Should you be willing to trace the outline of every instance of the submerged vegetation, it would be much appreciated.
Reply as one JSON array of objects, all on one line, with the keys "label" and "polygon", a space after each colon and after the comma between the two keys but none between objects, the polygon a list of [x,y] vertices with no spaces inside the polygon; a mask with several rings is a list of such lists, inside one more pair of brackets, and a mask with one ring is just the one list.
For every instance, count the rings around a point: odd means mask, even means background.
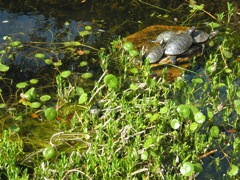
[{"label": "submerged vegetation", "polygon": [[[231,35],[234,31],[229,25],[234,12],[232,6],[228,3],[228,11],[217,15],[209,25],[213,29],[219,29],[219,33],[214,41],[216,48],[206,52],[205,56],[199,57],[205,59],[205,65],[196,71],[183,71],[183,75],[171,82],[167,81],[165,70],[160,77],[152,76],[150,62],[138,63],[142,55],[131,43],[119,38],[112,41],[107,48],[97,49],[86,44],[81,41],[91,33],[92,29],[89,25],[83,31],[79,32],[79,41],[42,43],[25,43],[15,40],[9,36],[5,36],[6,42],[0,52],[1,56],[0,61],[1,80],[4,85],[0,91],[1,123],[2,127],[0,143],[0,177],[11,179],[187,179],[235,179],[239,178],[240,157],[240,139],[239,135],[240,125],[240,73],[239,56],[235,53],[240,45]],[[11,79],[5,78],[5,74],[12,68],[5,60],[14,61],[14,57],[26,46],[30,46],[33,50],[32,57],[37,63],[47,63],[46,70],[40,77],[33,78],[28,81],[14,83]],[[73,60],[73,65],[87,70],[81,73],[66,67],[61,57],[68,57]],[[88,71],[89,63],[97,63],[100,67],[102,74],[94,76],[92,72]],[[96,55],[90,61],[78,61],[79,57],[91,52]],[[203,5],[199,6],[192,4],[191,18],[194,13],[205,12]],[[50,76],[44,76],[49,69],[53,72]]]}]

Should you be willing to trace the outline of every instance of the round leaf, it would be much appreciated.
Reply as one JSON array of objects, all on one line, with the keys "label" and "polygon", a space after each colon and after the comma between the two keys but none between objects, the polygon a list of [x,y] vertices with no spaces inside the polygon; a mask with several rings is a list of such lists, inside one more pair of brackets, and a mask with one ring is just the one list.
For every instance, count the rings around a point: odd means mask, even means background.
[{"label": "round leaf", "polygon": [[67,70],[60,73],[60,75],[61,77],[66,78],[71,75],[71,71]]},{"label": "round leaf", "polygon": [[88,79],[93,77],[93,74],[89,72],[85,73],[84,73],[80,76],[84,79]]},{"label": "round leaf", "polygon": [[126,42],[123,44],[123,48],[127,51],[128,51],[132,50],[134,46],[133,45],[131,42]]},{"label": "round leaf", "polygon": [[40,100],[44,102],[47,101],[51,99],[51,96],[47,95],[42,95],[40,98]]},{"label": "round leaf", "polygon": [[37,109],[37,108],[41,107],[41,103],[39,102],[32,102],[30,105],[31,108]]},{"label": "round leaf", "polygon": [[193,121],[190,125],[190,129],[191,131],[195,131],[197,129],[198,125],[198,123],[194,122]]},{"label": "round leaf", "polygon": [[194,172],[194,167],[192,163],[190,162],[186,162],[181,166],[180,171],[183,176],[191,176]]},{"label": "round leaf", "polygon": [[3,65],[5,64],[0,63],[0,72],[5,72],[9,70],[9,66]]},{"label": "round leaf", "polygon": [[203,123],[204,122],[206,118],[204,114],[201,112],[197,112],[194,116],[195,121],[198,123]]},{"label": "round leaf", "polygon": [[39,80],[37,79],[31,79],[30,82],[32,84],[37,84]]},{"label": "round leaf", "polygon": [[172,119],[170,123],[172,128],[175,129],[179,129],[180,125],[180,123],[178,119]]},{"label": "round leaf", "polygon": [[45,54],[41,53],[36,53],[35,56],[36,58],[43,59],[45,58]]},{"label": "round leaf", "polygon": [[211,136],[217,138],[219,135],[219,128],[216,126],[212,126],[210,130],[210,132]]},{"label": "round leaf", "polygon": [[53,158],[54,157],[56,153],[55,149],[51,146],[46,148],[45,148],[43,152],[43,157],[48,160],[49,159]]},{"label": "round leaf", "polygon": [[79,96],[78,104],[82,104],[86,102],[88,99],[87,93],[82,93],[84,94],[81,94],[80,98]]},{"label": "round leaf", "polygon": [[190,115],[190,109],[187,105],[183,104],[182,104],[177,107],[177,111],[180,115],[181,116],[185,118],[188,118]]},{"label": "round leaf", "polygon": [[136,50],[133,49],[129,51],[130,56],[134,57],[139,55],[139,52]]},{"label": "round leaf", "polygon": [[45,111],[45,116],[47,119],[48,120],[55,120],[57,117],[57,110],[53,108],[49,107],[51,108],[47,108]]},{"label": "round leaf", "polygon": [[118,83],[118,79],[115,75],[111,74],[109,74],[104,77],[104,82],[107,87],[108,85],[108,88],[112,89],[117,87]]},{"label": "round leaf", "polygon": [[28,83],[26,82],[21,82],[17,84],[16,83],[16,87],[20,89],[22,89],[28,86]]},{"label": "round leaf", "polygon": [[80,62],[79,66],[81,67],[89,65],[88,64],[88,62],[87,61],[84,61]]}]

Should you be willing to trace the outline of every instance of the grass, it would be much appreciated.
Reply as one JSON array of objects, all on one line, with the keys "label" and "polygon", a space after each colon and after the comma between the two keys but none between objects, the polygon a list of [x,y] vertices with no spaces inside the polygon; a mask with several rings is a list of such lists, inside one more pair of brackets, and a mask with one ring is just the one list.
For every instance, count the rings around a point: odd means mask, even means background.
[{"label": "grass", "polygon": [[[28,100],[22,98],[20,105],[15,102],[11,104],[5,103],[4,96],[0,96],[7,107],[1,109],[2,129],[0,145],[0,168],[1,178],[16,179],[186,179],[203,178],[207,179],[216,178],[239,179],[239,149],[240,145],[239,130],[240,98],[239,79],[240,69],[237,57],[231,54],[230,50],[238,47],[224,31],[216,41],[217,47],[205,55],[206,64],[201,72],[191,73],[186,72],[173,82],[167,82],[164,75],[158,78],[152,78],[150,66],[147,62],[139,67],[135,63],[137,56],[132,56],[128,51],[123,49],[122,40],[114,40],[109,46],[109,50],[98,52],[98,57],[103,74],[94,81],[78,78],[72,73],[62,71],[58,64],[53,65],[57,72],[56,80],[50,81],[48,88],[32,84],[29,86],[36,87],[37,98],[33,101],[39,101],[43,105],[36,109],[30,108]],[[43,156],[43,151],[50,146],[56,150],[54,157],[46,160]],[[51,93],[51,100],[43,102],[38,97],[52,90],[56,93]],[[97,103],[101,110],[100,114],[92,114],[90,110]],[[57,120],[46,120],[54,112],[57,112]],[[16,94],[27,92],[29,88],[24,87],[17,90]],[[48,107],[54,107],[55,111],[49,111],[50,115],[45,113]],[[89,86],[83,84],[90,81]]]}]

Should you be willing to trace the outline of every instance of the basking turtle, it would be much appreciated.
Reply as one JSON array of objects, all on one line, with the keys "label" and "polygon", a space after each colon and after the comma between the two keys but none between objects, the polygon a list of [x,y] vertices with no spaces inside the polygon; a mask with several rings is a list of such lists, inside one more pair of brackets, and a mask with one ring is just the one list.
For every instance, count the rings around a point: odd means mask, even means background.
[{"label": "basking turtle", "polygon": [[176,35],[171,38],[170,38],[165,47],[165,54],[171,56],[171,60],[173,64],[176,64],[177,55],[179,55],[183,53],[188,50],[191,46],[193,42],[193,37],[191,36],[194,31],[195,31],[195,27],[193,26],[187,31]]},{"label": "basking turtle", "polygon": [[193,40],[193,44],[201,44],[202,46],[202,55],[204,52],[205,48],[205,44],[207,41],[209,39],[216,35],[219,31],[218,30],[210,32],[210,34],[207,33],[203,31],[199,30],[195,30],[192,34]]},{"label": "basking turtle", "polygon": [[155,41],[152,42],[158,42],[158,43],[162,42],[166,43],[170,40],[169,39],[177,35],[176,32],[172,31],[165,31],[161,33],[157,36],[157,37]]},{"label": "basking turtle", "polygon": [[149,58],[150,62],[151,63],[155,63],[160,60],[163,54],[163,49],[161,45],[159,46],[155,46],[150,49],[143,57],[144,60],[148,58]]}]

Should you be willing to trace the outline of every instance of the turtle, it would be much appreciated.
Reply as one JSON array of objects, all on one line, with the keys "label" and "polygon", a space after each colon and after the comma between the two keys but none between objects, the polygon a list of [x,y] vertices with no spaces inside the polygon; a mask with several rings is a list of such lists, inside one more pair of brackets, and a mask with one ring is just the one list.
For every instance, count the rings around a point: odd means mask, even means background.
[{"label": "turtle", "polygon": [[193,42],[193,37],[191,36],[192,34],[195,30],[196,29],[195,26],[193,26],[187,31],[176,35],[171,38],[170,38],[166,45],[164,49],[165,49],[165,54],[171,56],[171,60],[173,64],[176,64],[177,55],[179,55],[183,53],[188,50],[191,46]]},{"label": "turtle", "polygon": [[199,30],[195,30],[192,34],[193,40],[193,44],[201,44],[202,46],[202,55],[204,52],[205,48],[205,44],[207,41],[209,39],[216,35],[219,31],[218,30],[210,32],[209,34],[203,31]]},{"label": "turtle", "polygon": [[168,30],[170,31],[165,31],[161,33],[157,36],[156,40],[152,42],[156,42],[159,43],[163,41],[165,43],[166,43],[170,40],[169,39],[177,35],[176,32],[172,31]]},{"label": "turtle", "polygon": [[151,63],[155,63],[160,60],[163,55],[163,49],[161,45],[157,45],[159,46],[155,46],[150,49],[144,56],[144,60],[148,58],[149,58],[150,62]]}]

